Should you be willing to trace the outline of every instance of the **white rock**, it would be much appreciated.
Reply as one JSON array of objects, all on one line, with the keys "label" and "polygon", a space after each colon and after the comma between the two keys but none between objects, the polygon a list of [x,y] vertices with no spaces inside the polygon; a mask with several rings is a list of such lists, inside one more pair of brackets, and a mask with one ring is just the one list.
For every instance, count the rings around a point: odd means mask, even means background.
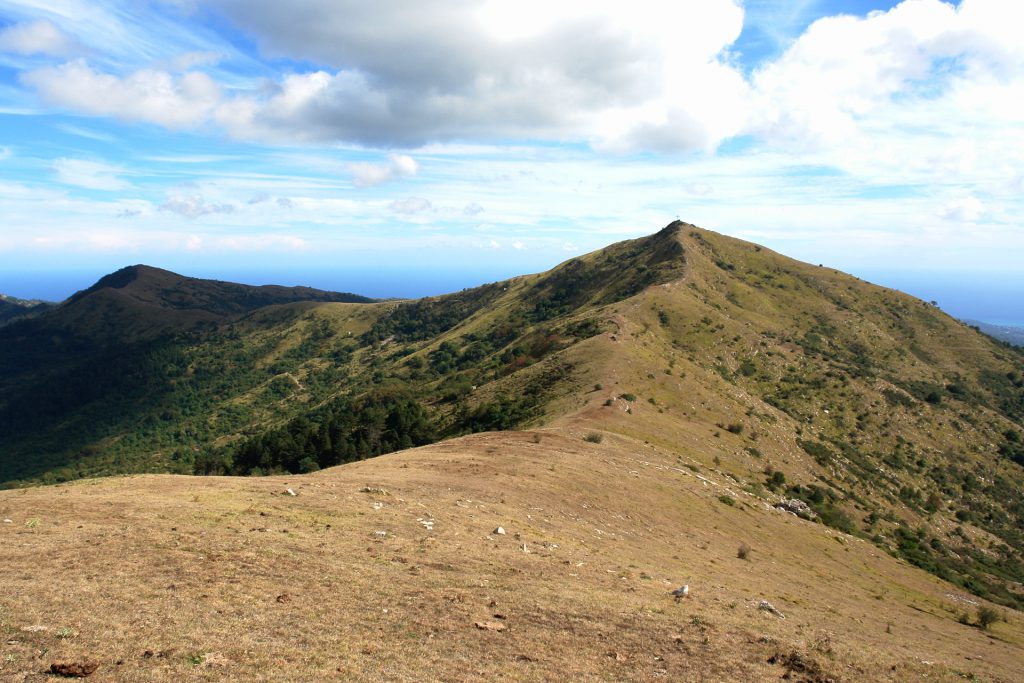
[{"label": "white rock", "polygon": [[387,532],[382,530],[374,531],[374,535],[378,537],[385,537],[387,536]]},{"label": "white rock", "polygon": [[3,523],[10,524],[14,523],[13,522],[13,520],[4,518]]},{"label": "white rock", "polygon": [[290,488],[289,488],[285,490],[289,495],[294,496],[298,495]]},{"label": "white rock", "polygon": [[[499,526],[491,533],[493,533],[497,535],[504,535],[507,533],[506,532],[503,527]],[[4,521],[8,521],[10,520],[6,520]]]}]

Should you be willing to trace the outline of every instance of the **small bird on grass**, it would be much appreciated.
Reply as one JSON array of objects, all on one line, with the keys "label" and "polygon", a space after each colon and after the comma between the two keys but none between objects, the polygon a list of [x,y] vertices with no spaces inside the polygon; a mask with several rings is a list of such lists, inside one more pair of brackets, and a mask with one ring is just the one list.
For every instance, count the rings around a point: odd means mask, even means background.
[{"label": "small bird on grass", "polygon": [[671,594],[675,597],[677,601],[683,598],[688,596],[689,590],[689,584],[685,584],[680,587],[672,591]]}]

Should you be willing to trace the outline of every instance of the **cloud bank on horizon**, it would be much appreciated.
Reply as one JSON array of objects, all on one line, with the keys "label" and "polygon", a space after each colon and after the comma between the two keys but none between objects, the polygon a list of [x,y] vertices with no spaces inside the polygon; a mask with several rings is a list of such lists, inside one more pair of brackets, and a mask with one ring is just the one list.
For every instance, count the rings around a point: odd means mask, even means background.
[{"label": "cloud bank on horizon", "polygon": [[446,264],[538,269],[617,239],[652,231],[675,217],[770,245],[795,256],[851,270],[882,267],[1017,272],[1024,259],[1024,132],[1019,103],[1024,101],[1024,5],[1013,0],[850,0],[706,0],[682,2],[595,0],[447,0],[371,3],[349,0],[22,1],[0,3],[0,270],[94,265],[99,270],[137,260],[180,268],[189,263],[264,265]]}]

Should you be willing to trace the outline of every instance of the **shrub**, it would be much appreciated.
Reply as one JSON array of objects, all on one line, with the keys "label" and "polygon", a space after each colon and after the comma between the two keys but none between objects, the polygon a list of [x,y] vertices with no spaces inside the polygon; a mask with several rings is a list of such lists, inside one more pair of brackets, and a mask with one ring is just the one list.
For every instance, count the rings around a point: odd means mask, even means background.
[{"label": "shrub", "polygon": [[619,396],[620,399],[630,402],[636,401],[636,395],[631,393],[624,393]]},{"label": "shrub", "polygon": [[780,471],[773,471],[768,477],[766,481],[766,486],[773,491],[783,486],[786,481],[785,475]]},{"label": "shrub", "polygon": [[734,434],[741,434],[744,428],[743,424],[739,423],[731,423],[726,426],[726,430]]},{"label": "shrub", "polygon": [[741,543],[737,551],[737,557],[742,560],[747,560],[752,549],[745,543]]},{"label": "shrub", "polygon": [[597,444],[601,443],[603,439],[603,435],[597,432],[588,432],[583,438],[584,441]]},{"label": "shrub", "polygon": [[977,626],[983,630],[988,630],[990,626],[1000,620],[1000,615],[998,611],[990,607],[984,606],[980,606],[977,611]]},{"label": "shrub", "polygon": [[724,495],[719,496],[719,501],[729,506],[735,506],[736,502],[735,499],[728,495]]}]

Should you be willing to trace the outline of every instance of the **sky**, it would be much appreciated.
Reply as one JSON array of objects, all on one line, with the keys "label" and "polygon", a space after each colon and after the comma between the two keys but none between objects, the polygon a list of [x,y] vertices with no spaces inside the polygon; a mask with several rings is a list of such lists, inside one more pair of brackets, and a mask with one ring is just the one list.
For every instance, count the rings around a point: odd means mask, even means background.
[{"label": "sky", "polygon": [[289,0],[0,0],[0,293],[58,300],[124,264],[145,263],[200,277],[321,286],[383,297],[433,294],[542,269],[613,242],[654,232],[676,218],[935,300],[957,316],[1024,325],[1024,45],[1024,4],[1014,0],[786,0],[545,0]]}]

